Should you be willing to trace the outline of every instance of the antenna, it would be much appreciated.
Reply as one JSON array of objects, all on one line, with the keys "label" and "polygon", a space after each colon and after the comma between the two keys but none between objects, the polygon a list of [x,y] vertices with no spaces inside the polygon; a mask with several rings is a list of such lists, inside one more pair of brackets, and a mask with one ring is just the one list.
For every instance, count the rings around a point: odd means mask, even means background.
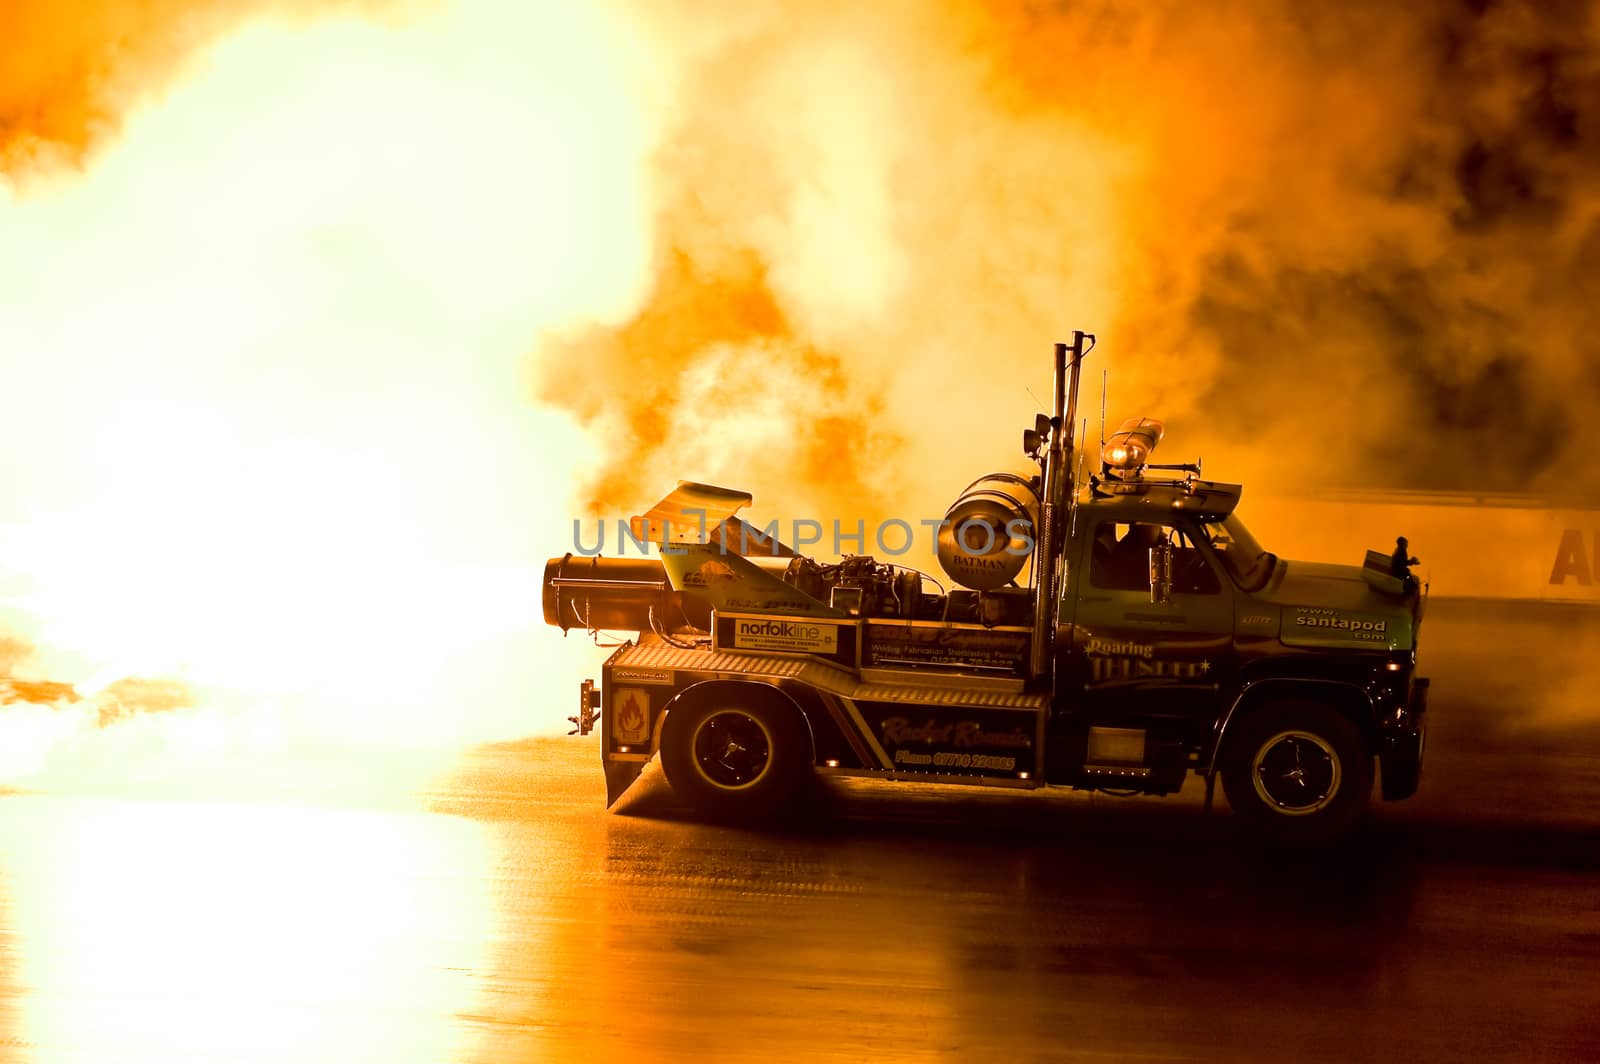
[{"label": "antenna", "polygon": [[[1068,538],[1076,538],[1077,531],[1078,508],[1076,498],[1076,491],[1068,503],[1070,515]],[[1074,487],[1082,483],[1084,460],[1084,450],[1080,448],[1077,454],[1077,472]],[[1083,438],[1087,439],[1087,417],[1083,421]]]},{"label": "antenna", "polygon": [[1105,426],[1106,404],[1107,382],[1108,370],[1103,369],[1102,374],[1102,399],[1100,423],[1100,449],[1103,454],[1104,450],[1105,438],[1104,430]]}]

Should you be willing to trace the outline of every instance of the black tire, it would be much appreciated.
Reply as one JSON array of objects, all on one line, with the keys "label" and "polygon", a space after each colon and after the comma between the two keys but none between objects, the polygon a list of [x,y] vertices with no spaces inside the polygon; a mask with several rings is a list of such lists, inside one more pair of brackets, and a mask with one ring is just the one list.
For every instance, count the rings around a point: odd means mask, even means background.
[{"label": "black tire", "polygon": [[753,821],[770,817],[784,805],[814,766],[810,732],[795,708],[774,692],[771,696],[754,687],[728,687],[670,709],[663,728],[661,762],[672,789],[703,815],[716,820]]},{"label": "black tire", "polygon": [[1307,700],[1281,700],[1263,705],[1235,725],[1236,730],[1226,737],[1221,779],[1229,804],[1254,829],[1274,839],[1292,842],[1320,842],[1330,840],[1349,830],[1364,813],[1374,782],[1373,758],[1354,723],[1329,705]]}]

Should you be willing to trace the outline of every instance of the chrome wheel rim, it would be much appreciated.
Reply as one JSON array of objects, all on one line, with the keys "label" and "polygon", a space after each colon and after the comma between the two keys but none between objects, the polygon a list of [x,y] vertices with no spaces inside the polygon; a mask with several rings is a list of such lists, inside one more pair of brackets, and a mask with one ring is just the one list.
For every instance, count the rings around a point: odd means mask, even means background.
[{"label": "chrome wheel rim", "polygon": [[1303,816],[1313,814],[1327,807],[1338,794],[1342,776],[1340,758],[1326,739],[1314,733],[1302,730],[1284,730],[1265,740],[1258,748],[1251,766],[1251,774],[1257,795],[1273,811],[1286,816]]},{"label": "chrome wheel rim", "polygon": [[712,713],[698,724],[691,741],[692,760],[699,774],[710,784],[723,790],[742,790],[755,785],[767,772],[771,764],[773,744],[772,735],[762,721],[742,711],[725,710]]}]

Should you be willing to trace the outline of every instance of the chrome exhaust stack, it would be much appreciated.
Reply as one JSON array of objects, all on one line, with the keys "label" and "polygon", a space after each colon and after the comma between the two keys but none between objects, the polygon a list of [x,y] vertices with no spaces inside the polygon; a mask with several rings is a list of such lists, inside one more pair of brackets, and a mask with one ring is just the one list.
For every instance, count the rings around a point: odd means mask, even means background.
[{"label": "chrome exhaust stack", "polygon": [[1082,359],[1095,342],[1094,335],[1075,330],[1072,344],[1057,343],[1054,348],[1054,402],[1049,447],[1045,458],[1039,535],[1035,547],[1036,591],[1029,673],[1033,680],[1052,674],[1054,629],[1064,525],[1075,487],[1072,471],[1077,400]]}]

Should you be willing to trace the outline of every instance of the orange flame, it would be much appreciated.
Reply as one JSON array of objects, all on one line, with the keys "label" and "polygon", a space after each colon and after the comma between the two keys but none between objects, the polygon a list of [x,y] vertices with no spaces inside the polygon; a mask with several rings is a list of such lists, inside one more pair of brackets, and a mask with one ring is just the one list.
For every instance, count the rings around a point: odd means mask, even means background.
[{"label": "orange flame", "polygon": [[[339,16],[303,24],[250,22],[189,56],[164,97],[132,96],[118,136],[95,145],[82,174],[54,172],[12,137],[0,196],[0,352],[10,384],[0,444],[13,457],[0,510],[0,619],[40,647],[32,673],[107,694],[91,712],[0,710],[0,739],[12,777],[74,771],[62,742],[141,694],[125,676],[186,683],[205,705],[166,712],[145,731],[204,731],[209,751],[304,740],[409,746],[557,730],[561,713],[527,696],[586,664],[568,648],[527,649],[542,630],[537,582],[546,542],[564,536],[570,470],[581,462],[583,439],[565,417],[530,405],[520,391],[523,355],[541,330],[616,314],[640,288],[649,247],[638,223],[651,125],[619,67],[618,28],[606,13],[568,6],[472,3],[381,23]],[[82,130],[50,117],[36,133],[84,148]]]}]

